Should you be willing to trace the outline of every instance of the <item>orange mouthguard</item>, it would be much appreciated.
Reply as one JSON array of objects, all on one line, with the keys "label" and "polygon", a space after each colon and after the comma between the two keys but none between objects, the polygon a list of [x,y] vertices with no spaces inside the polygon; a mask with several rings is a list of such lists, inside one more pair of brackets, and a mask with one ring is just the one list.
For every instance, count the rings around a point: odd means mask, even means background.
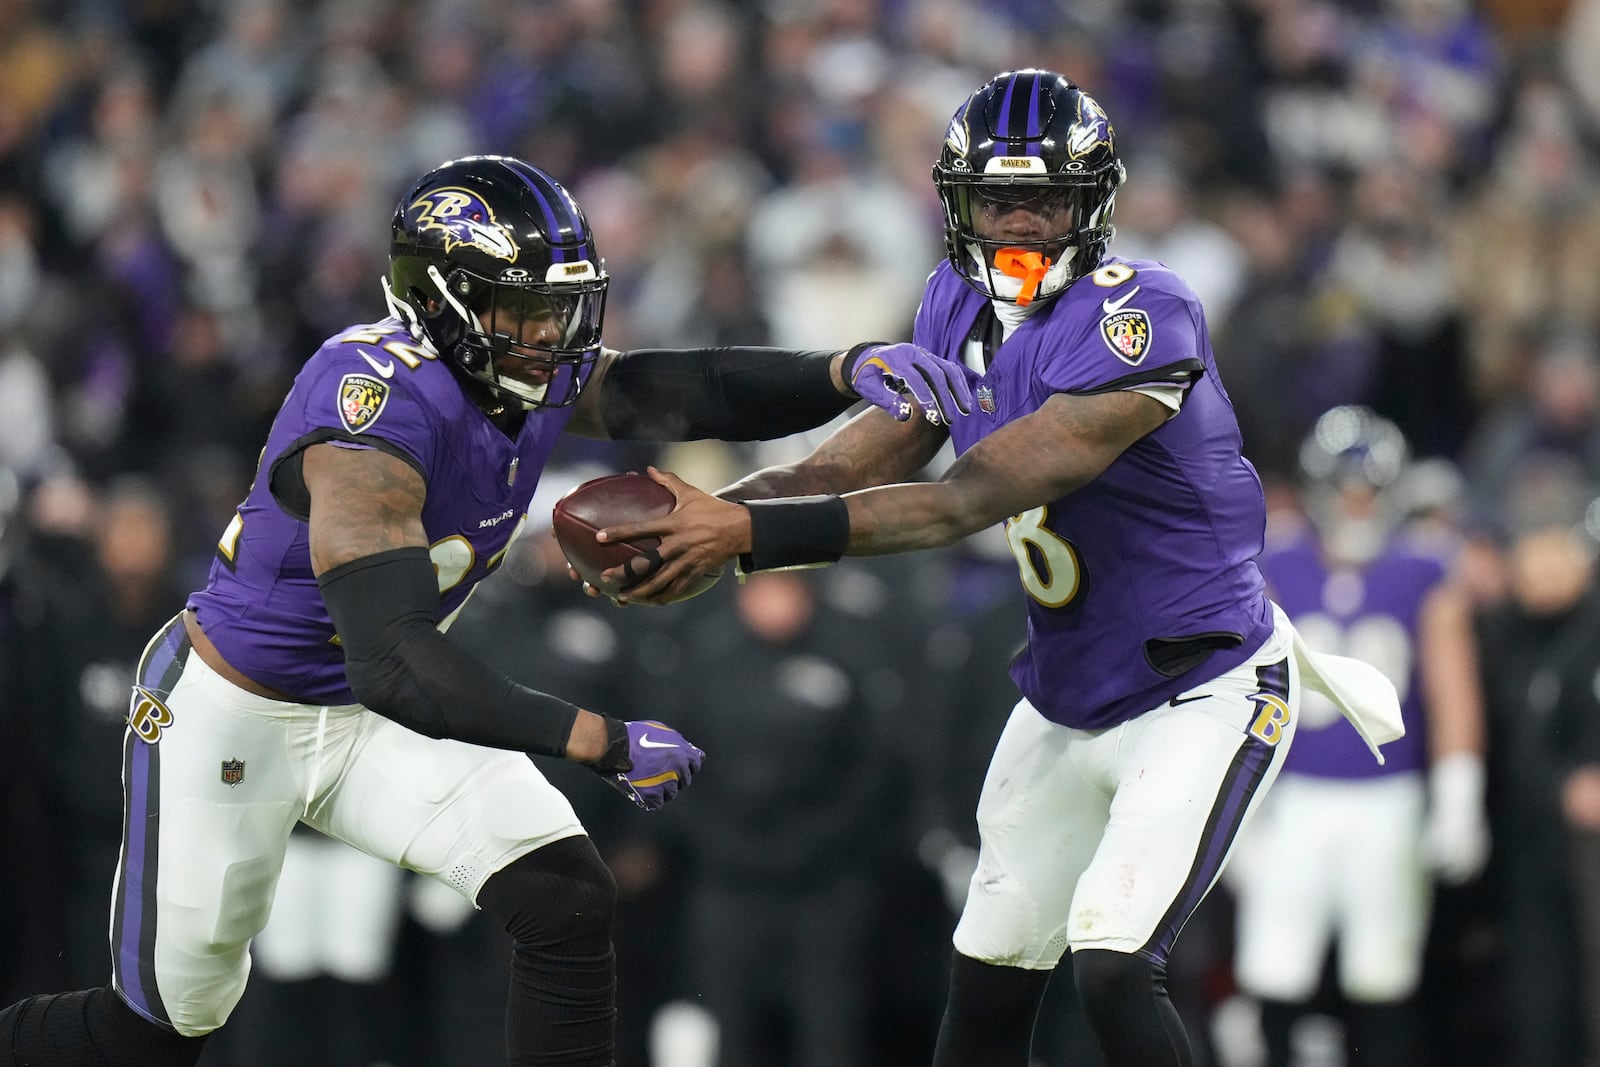
[{"label": "orange mouthguard", "polygon": [[1022,280],[1022,287],[1016,299],[1018,306],[1026,306],[1032,302],[1040,284],[1051,266],[1051,260],[1043,257],[1037,252],[1014,247],[1005,247],[996,251],[994,258],[994,268],[1004,275]]}]

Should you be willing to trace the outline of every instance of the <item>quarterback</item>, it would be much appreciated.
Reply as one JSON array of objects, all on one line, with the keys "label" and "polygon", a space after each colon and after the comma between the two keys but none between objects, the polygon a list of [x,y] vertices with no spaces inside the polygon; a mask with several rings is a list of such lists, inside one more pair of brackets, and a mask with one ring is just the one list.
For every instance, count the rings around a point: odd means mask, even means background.
[{"label": "quarterback", "polygon": [[[1166,991],[1165,962],[1183,926],[1220,874],[1239,831],[1279,771],[1295,736],[1302,683],[1331,688],[1377,743],[1393,737],[1393,687],[1357,664],[1355,682],[1327,681],[1344,666],[1303,651],[1288,620],[1267,598],[1256,558],[1263,545],[1264,501],[1212,352],[1204,312],[1189,285],[1163,264],[1108,256],[1114,200],[1125,173],[1110,120],[1092,96],[1060,74],[1032,69],[1001,73],[960,103],[932,172],[944,209],[948,256],[930,276],[909,344],[964,366],[976,405],[946,426],[858,416],[799,464],[758,472],[713,498],[660,471],[681,502],[667,519],[601,531],[600,537],[662,536],[665,565],[635,590],[633,599],[669,598],[690,578],[737,557],[746,571],[943,546],[1002,521],[1027,602],[1029,643],[1010,669],[1021,695],[993,755],[978,807],[981,854],[954,938],[953,971],[934,1061],[940,1067],[1026,1067],[1040,999],[1058,962],[1070,949],[1072,975],[1108,1062],[1118,1067],[1175,1067],[1192,1062],[1186,1034]],[[909,482],[949,436],[960,457],[938,481]]]}]

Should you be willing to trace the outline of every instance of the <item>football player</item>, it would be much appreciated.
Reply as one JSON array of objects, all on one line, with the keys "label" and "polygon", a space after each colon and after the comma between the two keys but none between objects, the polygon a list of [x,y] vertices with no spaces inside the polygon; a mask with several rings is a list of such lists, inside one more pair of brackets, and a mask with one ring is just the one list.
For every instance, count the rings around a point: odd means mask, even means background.
[{"label": "football player", "polygon": [[610,352],[600,344],[608,277],[580,205],[543,170],[514,158],[483,156],[450,161],[425,175],[400,199],[393,220],[386,317],[333,336],[305,363],[272,426],[251,491],[221,536],[208,582],[149,643],[134,683],[124,749],[125,831],[112,899],[112,980],[102,988],[27,999],[0,1012],[0,1064],[36,1067],[163,1067],[195,1064],[207,1035],[224,1024],[246,987],[251,939],[265,926],[291,829],[298,823],[455,888],[498,921],[514,938],[505,1041],[513,1064],[611,1064],[616,986],[610,933],[616,886],[568,803],[524,754],[563,757],[588,765],[645,809],[657,808],[690,782],[703,754],[668,725],[621,721],[509,681],[444,632],[475,586],[499,564],[522,526],[542,470],[561,432],[644,440],[772,438],[826,423],[862,395],[904,417],[947,418],[971,400],[960,374],[929,355],[860,345],[845,353],[746,349]]},{"label": "football player", "polygon": [[[928,280],[910,347],[963,363],[977,406],[945,427],[862,414],[799,463],[749,476],[714,498],[658,471],[681,501],[670,518],[601,531],[608,538],[660,534],[666,563],[630,599],[671,598],[695,576],[738,557],[745,571],[944,546],[1002,521],[1027,601],[1030,641],[1010,670],[1022,693],[993,755],[979,803],[980,857],[954,938],[954,965],[934,1062],[941,1067],[1024,1067],[1035,1017],[1050,975],[1069,948],[1076,985],[1108,1061],[1122,1067],[1190,1064],[1188,1038],[1165,989],[1167,956],[1184,924],[1218,877],[1240,828],[1276,775],[1295,734],[1302,681],[1332,689],[1377,743],[1394,734],[1393,690],[1371,669],[1306,653],[1285,616],[1268,601],[1255,559],[1262,546],[1265,504],[1211,350],[1204,313],[1188,284],[1162,264],[1108,256],[1113,206],[1125,173],[1108,116],[1090,95],[1061,74],[1031,68],[997,75],[959,105],[932,173],[944,210],[948,255]],[[936,482],[907,482],[949,437],[960,457]]]},{"label": "football player", "polygon": [[1468,601],[1448,573],[1449,560],[1410,542],[1399,528],[1403,505],[1394,491],[1406,470],[1408,446],[1397,426],[1364,407],[1343,406],[1323,414],[1300,449],[1302,497],[1309,523],[1299,535],[1268,549],[1259,560],[1270,590],[1309,643],[1359,657],[1382,669],[1399,691],[1406,737],[1387,748],[1383,766],[1369,759],[1359,739],[1325,699],[1309,694],[1301,706],[1300,736],[1229,880],[1238,895],[1236,977],[1242,990],[1260,1001],[1269,1064],[1284,1067],[1290,1062],[1290,1028],[1319,987],[1329,948],[1336,943],[1341,1010],[1354,1065],[1404,1067],[1426,1059],[1412,997],[1420,981],[1434,876],[1455,885],[1474,877],[1487,859],[1483,750],[1485,728]]}]

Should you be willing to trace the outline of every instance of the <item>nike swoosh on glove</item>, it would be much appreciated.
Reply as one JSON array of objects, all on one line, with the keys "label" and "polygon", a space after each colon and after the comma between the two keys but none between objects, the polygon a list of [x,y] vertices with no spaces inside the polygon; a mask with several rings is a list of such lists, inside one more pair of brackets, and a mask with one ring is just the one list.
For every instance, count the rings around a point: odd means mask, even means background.
[{"label": "nike swoosh on glove", "polygon": [[[676,730],[659,721],[643,720],[624,722],[608,720],[608,730],[614,738],[605,758],[590,765],[628,799],[645,811],[657,811],[689,784],[702,765],[705,753]],[[622,766],[621,753],[624,739],[626,744],[626,766]]]},{"label": "nike swoosh on glove", "polygon": [[899,421],[907,421],[919,407],[925,419],[936,425],[949,425],[954,417],[971,414],[972,396],[966,368],[912,343],[879,344],[868,343],[856,346],[847,353],[843,368],[844,375],[859,396],[885,410]]}]

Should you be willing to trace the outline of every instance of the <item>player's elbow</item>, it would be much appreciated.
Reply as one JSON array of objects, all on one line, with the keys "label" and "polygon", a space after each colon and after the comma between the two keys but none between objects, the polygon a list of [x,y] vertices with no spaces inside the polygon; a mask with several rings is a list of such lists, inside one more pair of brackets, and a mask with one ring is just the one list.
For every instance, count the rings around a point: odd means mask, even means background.
[{"label": "player's elbow", "polygon": [[357,702],[378,714],[425,736],[439,738],[445,736],[444,717],[436,703],[427,697],[409,671],[402,656],[389,655],[370,659],[360,658],[347,658],[345,666],[346,679]]}]

